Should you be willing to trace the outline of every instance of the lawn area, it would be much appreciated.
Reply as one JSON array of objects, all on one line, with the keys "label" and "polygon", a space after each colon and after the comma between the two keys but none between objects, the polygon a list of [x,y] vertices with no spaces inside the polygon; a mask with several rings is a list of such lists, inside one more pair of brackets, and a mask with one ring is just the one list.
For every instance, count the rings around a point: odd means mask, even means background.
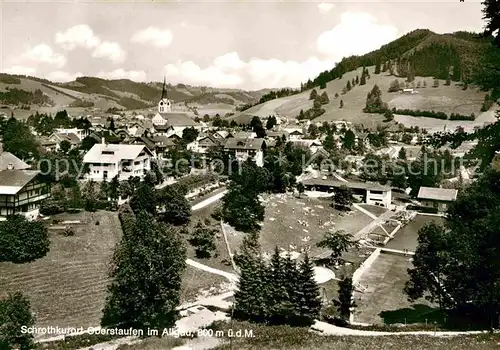
[{"label": "lawn area", "polygon": [[206,296],[218,294],[228,291],[229,282],[225,277],[198,269],[188,265],[185,270],[183,276],[181,288],[181,303],[191,302],[201,296]]},{"label": "lawn area", "polygon": [[322,252],[323,248],[317,248],[316,243],[320,241],[329,229],[342,230],[354,234],[373,220],[365,214],[355,210],[347,213],[343,213],[329,206],[331,201],[327,199],[311,198],[306,197],[298,198],[292,195],[279,194],[281,195],[265,195],[266,214],[260,234],[260,239],[264,252],[272,254],[276,245],[287,250],[292,245],[293,250],[298,251],[302,248],[310,247],[312,256]]},{"label": "lawn area", "polygon": [[[355,308],[354,319],[357,322],[374,324],[393,323],[400,323],[404,324],[406,316],[402,316],[398,320],[394,313],[387,316],[389,312],[407,308],[413,305],[408,301],[403,289],[405,284],[408,279],[407,269],[412,266],[409,257],[382,253],[373,264],[362,276],[360,280],[360,284],[367,289],[363,293],[355,292],[354,294],[357,307]],[[428,301],[421,299],[414,304],[422,304],[422,306],[416,307],[416,311],[419,315],[423,312],[429,312],[433,311]],[[406,322],[412,322],[412,320],[407,319]]]},{"label": "lawn area", "polygon": [[[206,207],[192,212],[191,222],[189,226],[189,230],[190,232],[200,219],[203,223],[207,218],[210,222],[209,226],[217,231],[216,242],[216,256],[214,256],[209,259],[199,259],[195,257],[194,248],[187,242],[188,236],[186,238],[187,253],[188,257],[196,261],[211,267],[229,272],[234,272],[230,260],[220,224],[220,222],[210,217],[214,210],[220,202],[219,201]],[[240,237],[233,237],[232,242],[232,250],[238,248],[241,241],[242,236]]]},{"label": "lawn area", "polygon": [[268,326],[252,324],[244,322],[225,323],[221,322],[215,324],[212,328],[223,330],[227,333],[230,328],[234,331],[241,330],[253,331],[253,337],[234,338],[231,347],[227,338],[225,344],[214,348],[218,350],[233,349],[261,349],[265,350],[276,349],[300,350],[309,349],[340,349],[344,350],[389,349],[399,350],[404,349],[420,350],[437,349],[457,350],[468,349],[498,349],[499,336],[495,334],[490,334],[468,336],[442,337],[408,335],[388,336],[324,336],[310,332],[308,328],[295,328],[287,326]]},{"label": "lawn area", "polygon": [[[122,232],[120,223],[116,212],[99,211],[95,213],[62,214],[52,216],[51,219],[74,220],[81,220],[82,224],[72,225],[75,232],[74,236],[64,237],[61,232],[49,229],[51,244],[49,253],[44,257],[31,263],[25,264],[0,263],[0,283],[3,287],[0,295],[5,295],[10,292],[20,291],[29,297],[36,319],[36,326],[83,327],[100,325],[101,312],[104,307],[108,281],[109,264],[116,244],[120,240]],[[99,220],[99,225],[94,224]]]},{"label": "lawn area", "polygon": [[430,216],[422,215],[416,215],[414,219],[409,222],[406,226],[397,231],[393,239],[388,242],[386,246],[387,248],[401,250],[407,249],[410,251],[415,251],[417,246],[418,232],[424,225],[433,221],[434,221],[438,224],[442,224],[445,220],[441,217]]},{"label": "lawn area", "polygon": [[379,216],[386,212],[387,212],[388,209],[387,208],[373,205],[364,204],[360,204],[361,207],[373,214],[377,216]]}]

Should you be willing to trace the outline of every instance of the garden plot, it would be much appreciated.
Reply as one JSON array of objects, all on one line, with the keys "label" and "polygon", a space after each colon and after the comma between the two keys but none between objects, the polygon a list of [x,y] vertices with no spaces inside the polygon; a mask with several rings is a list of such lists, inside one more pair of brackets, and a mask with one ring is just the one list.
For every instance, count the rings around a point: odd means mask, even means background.
[{"label": "garden plot", "polygon": [[2,287],[0,294],[4,296],[10,292],[22,291],[30,300],[32,309],[36,316],[36,326],[85,327],[99,325],[105,301],[109,279],[109,264],[116,245],[121,237],[121,226],[116,212],[99,211],[95,213],[62,214],[53,216],[47,223],[53,219],[58,219],[64,221],[76,221],[80,220],[83,224],[73,224],[74,236],[64,237],[61,231],[49,230],[49,235],[51,243],[50,250],[46,256],[31,263],[24,264],[0,263],[0,283]]},{"label": "garden plot", "polygon": [[397,314],[398,310],[405,309],[417,305],[423,305],[423,307],[429,309],[430,303],[423,299],[418,300],[416,303],[410,303],[403,291],[406,282],[409,278],[407,271],[412,265],[410,256],[406,257],[397,255],[382,253],[375,261],[371,267],[361,276],[359,283],[363,288],[363,292],[355,291],[354,296],[357,306],[354,313],[354,320],[361,323],[380,324],[385,323],[384,318],[391,317],[391,323],[405,323],[404,317],[396,321],[392,315]]}]

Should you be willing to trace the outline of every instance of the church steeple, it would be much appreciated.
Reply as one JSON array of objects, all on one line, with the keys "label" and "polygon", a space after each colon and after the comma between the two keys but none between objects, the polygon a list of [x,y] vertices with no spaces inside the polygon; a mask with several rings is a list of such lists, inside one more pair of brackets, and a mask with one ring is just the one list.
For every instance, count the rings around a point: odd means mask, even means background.
[{"label": "church steeple", "polygon": [[166,88],[166,78],[164,75],[164,80],[163,84],[162,91],[161,99],[167,98],[168,99]]},{"label": "church steeple", "polygon": [[166,86],[166,77],[164,77],[164,79],[161,98],[158,104],[158,112],[161,113],[170,113],[171,111],[171,103],[169,99],[168,98]]}]

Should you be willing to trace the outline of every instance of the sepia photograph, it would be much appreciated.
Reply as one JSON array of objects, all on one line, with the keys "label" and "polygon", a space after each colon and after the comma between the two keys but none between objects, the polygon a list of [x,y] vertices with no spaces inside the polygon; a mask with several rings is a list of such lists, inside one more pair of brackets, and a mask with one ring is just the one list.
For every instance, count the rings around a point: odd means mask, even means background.
[{"label": "sepia photograph", "polygon": [[500,334],[500,0],[373,0],[359,1],[235,0],[0,0],[0,350],[160,350],[331,349],[358,350],[499,349]]}]

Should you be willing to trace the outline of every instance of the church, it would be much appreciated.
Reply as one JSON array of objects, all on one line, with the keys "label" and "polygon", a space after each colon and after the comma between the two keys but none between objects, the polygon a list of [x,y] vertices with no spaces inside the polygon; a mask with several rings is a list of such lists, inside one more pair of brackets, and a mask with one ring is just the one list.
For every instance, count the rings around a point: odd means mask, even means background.
[{"label": "church", "polygon": [[169,137],[175,134],[182,137],[182,131],[186,128],[193,127],[200,132],[201,126],[186,114],[188,113],[176,112],[172,112],[172,103],[168,96],[166,88],[166,80],[164,80],[161,97],[158,103],[158,110],[156,114],[152,119],[153,126],[157,135],[165,136]]}]

